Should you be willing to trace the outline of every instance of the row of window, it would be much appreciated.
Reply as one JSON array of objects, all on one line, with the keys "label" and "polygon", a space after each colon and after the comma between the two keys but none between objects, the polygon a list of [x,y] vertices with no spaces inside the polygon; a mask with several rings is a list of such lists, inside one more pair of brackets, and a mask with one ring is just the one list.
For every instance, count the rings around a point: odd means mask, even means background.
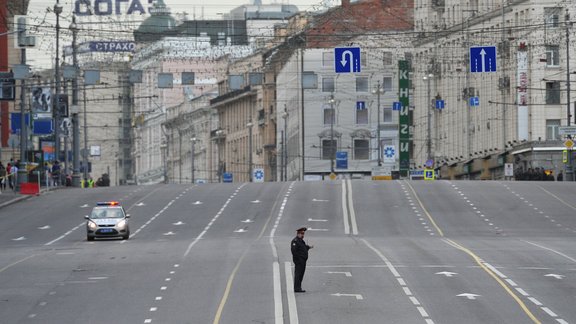
[{"label": "row of window", "polygon": [[[370,139],[354,139],[353,142],[352,156],[351,159],[356,160],[370,160]],[[336,157],[337,144],[337,140],[323,139],[321,142],[321,160],[330,160]],[[387,145],[391,145],[394,141],[391,139],[384,139],[380,141],[382,146],[383,147]]]},{"label": "row of window", "polygon": [[[371,90],[369,87],[369,77],[359,76],[361,77],[356,77],[356,92],[370,92]],[[335,92],[335,77],[322,77],[322,92]],[[392,77],[384,77],[382,81],[382,88],[385,92],[388,91],[392,91],[393,87],[392,86],[392,81],[393,83]]]},{"label": "row of window", "polygon": [[[364,109],[356,109],[355,123],[358,125],[369,125],[369,118],[368,109],[366,108]],[[323,124],[326,126],[336,124],[336,117],[334,108],[325,108],[323,111]],[[381,123],[393,123],[393,113],[391,108],[380,108],[383,113]]]}]

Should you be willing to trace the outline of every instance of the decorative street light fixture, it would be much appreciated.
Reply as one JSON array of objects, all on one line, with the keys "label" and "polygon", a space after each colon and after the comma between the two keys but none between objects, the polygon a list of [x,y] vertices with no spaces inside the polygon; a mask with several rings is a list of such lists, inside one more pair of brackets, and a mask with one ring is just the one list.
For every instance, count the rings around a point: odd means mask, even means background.
[{"label": "decorative street light fixture", "polygon": [[192,137],[191,140],[191,184],[194,184],[195,182],[195,144],[197,140],[196,137]]},{"label": "decorative street light fixture", "polygon": [[249,157],[248,168],[249,182],[251,182],[253,181],[252,174],[253,163],[252,156],[252,130],[253,124],[251,120],[246,124],[246,126],[249,131],[249,146],[248,159]]},{"label": "decorative street light fixture", "polygon": [[372,92],[373,94],[377,94],[377,125],[376,129],[377,135],[377,147],[378,153],[377,164],[378,166],[382,166],[382,158],[380,132],[380,100],[381,94],[382,94],[386,93],[381,85],[380,80],[378,80],[376,90],[375,88]]}]

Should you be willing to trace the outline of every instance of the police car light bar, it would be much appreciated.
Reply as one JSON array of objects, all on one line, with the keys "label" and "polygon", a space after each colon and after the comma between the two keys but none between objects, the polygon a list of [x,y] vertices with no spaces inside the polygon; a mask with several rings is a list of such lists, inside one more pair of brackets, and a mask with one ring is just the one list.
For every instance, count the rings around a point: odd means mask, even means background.
[{"label": "police car light bar", "polygon": [[97,202],[97,206],[114,206],[119,205],[119,202],[115,201],[111,201],[109,202]]}]

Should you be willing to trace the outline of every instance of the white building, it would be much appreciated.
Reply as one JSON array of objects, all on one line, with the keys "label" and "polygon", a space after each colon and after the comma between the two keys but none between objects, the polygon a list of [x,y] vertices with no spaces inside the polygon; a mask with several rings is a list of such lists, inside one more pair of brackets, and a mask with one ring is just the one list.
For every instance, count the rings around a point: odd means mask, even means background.
[{"label": "white building", "polygon": [[[504,162],[514,162],[516,169],[541,168],[558,172],[564,168],[560,160],[562,146],[557,127],[567,124],[567,105],[566,76],[567,64],[566,13],[575,18],[575,5],[567,1],[544,1],[520,0],[503,2],[476,0],[465,3],[454,0],[436,1],[420,0],[415,2],[415,22],[418,39],[415,43],[414,70],[412,81],[415,87],[414,134],[415,167],[422,168],[427,160],[434,160],[436,168],[443,167],[445,176],[490,179],[503,177]],[[489,54],[485,54],[486,62],[469,55],[470,48],[476,46],[495,46],[498,51],[494,62],[488,60]],[[488,68],[496,64],[496,72],[475,73],[470,70]],[[436,99],[445,101],[445,109],[435,109]],[[570,52],[575,49],[571,40]],[[569,63],[574,67],[575,59]],[[537,152],[547,152],[545,156]]]},{"label": "white building", "polygon": [[[374,169],[389,175],[398,168],[398,112],[392,110],[394,101],[398,101],[398,60],[403,60],[410,51],[402,46],[409,38],[388,40],[373,34],[372,37],[358,37],[344,45],[361,47],[361,73],[335,73],[334,48],[303,49],[293,55],[277,78],[278,122],[287,117],[287,179],[297,179],[316,178],[326,176],[333,170],[338,174],[360,177],[369,177]],[[347,152],[347,169],[338,168],[331,147],[331,143],[335,144],[337,152]],[[378,136],[377,132],[378,110],[380,114],[381,168],[378,168]],[[384,156],[384,147],[394,148],[395,153],[388,157]],[[278,147],[282,147],[280,131],[285,128],[280,125],[278,135]],[[378,83],[381,87],[380,102],[380,109],[378,109]],[[281,106],[287,107],[285,113]]]}]

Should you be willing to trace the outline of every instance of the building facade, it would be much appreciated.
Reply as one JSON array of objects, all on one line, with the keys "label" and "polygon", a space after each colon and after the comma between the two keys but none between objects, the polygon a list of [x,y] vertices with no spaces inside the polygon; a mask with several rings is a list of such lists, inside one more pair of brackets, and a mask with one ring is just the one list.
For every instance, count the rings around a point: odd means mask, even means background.
[{"label": "building facade", "polygon": [[[487,179],[504,178],[504,162],[514,163],[517,169],[543,168],[557,173],[564,168],[558,159],[563,147],[557,128],[569,124],[567,111],[571,100],[567,95],[567,56],[573,49],[569,20],[575,13],[574,4],[568,2],[517,0],[504,3],[489,1],[472,1],[465,4],[458,1],[421,1],[416,1],[415,14],[415,26],[418,38],[415,42],[414,66],[419,67],[414,71],[412,81],[416,92],[414,118],[414,147],[416,168],[423,168],[427,161],[434,161],[434,168],[442,168],[444,176],[454,178]],[[469,51],[472,47],[496,46],[495,72],[470,72],[478,70],[486,71],[492,67],[492,61],[483,61]],[[543,145],[548,154],[546,158],[528,158],[525,143],[531,143],[528,152],[538,152]],[[444,100],[444,109],[436,109],[436,100]]]}]

